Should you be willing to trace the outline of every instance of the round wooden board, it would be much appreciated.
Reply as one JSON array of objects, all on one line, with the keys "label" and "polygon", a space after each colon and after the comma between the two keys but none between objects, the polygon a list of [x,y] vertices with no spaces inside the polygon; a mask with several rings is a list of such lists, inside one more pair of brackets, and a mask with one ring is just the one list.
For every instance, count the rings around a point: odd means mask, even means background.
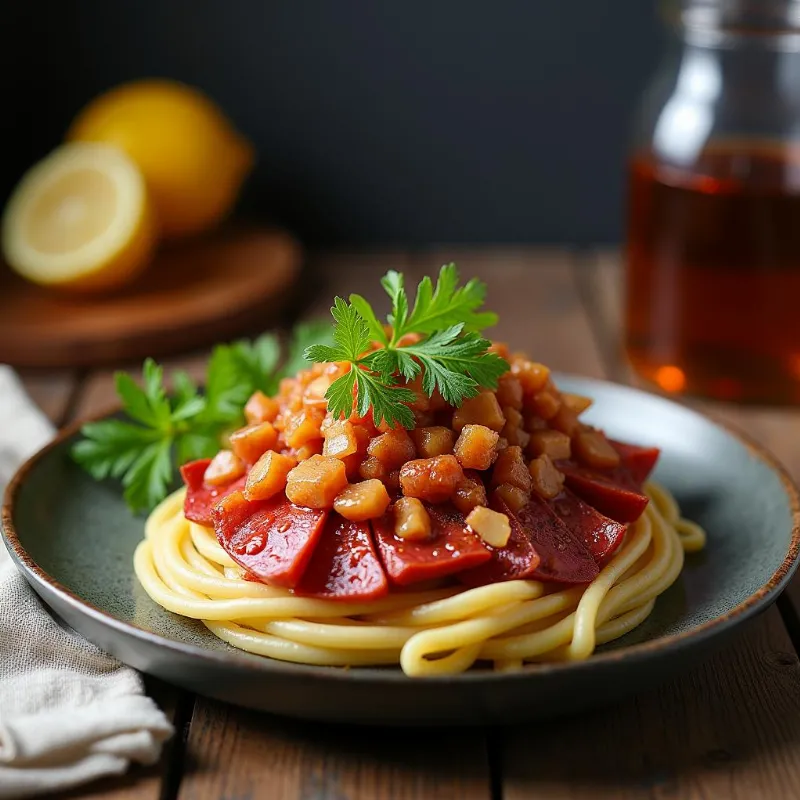
[{"label": "round wooden board", "polygon": [[267,327],[288,299],[302,267],[302,252],[298,243],[286,233],[275,229],[240,228],[223,230],[161,251],[147,272],[135,283],[112,295],[101,297],[82,297],[59,294],[22,281],[5,265],[0,263],[0,363],[31,367],[90,366],[173,353],[214,343],[254,329]]}]

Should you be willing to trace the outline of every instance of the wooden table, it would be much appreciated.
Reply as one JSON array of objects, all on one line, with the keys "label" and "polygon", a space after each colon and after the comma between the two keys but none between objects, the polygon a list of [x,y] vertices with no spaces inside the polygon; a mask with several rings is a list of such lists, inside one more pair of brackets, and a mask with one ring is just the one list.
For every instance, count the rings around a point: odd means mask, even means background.
[{"label": "wooden table", "polygon": [[[68,796],[123,800],[265,798],[277,800],[465,800],[697,798],[765,799],[800,798],[800,673],[796,643],[800,644],[800,583],[796,582],[779,603],[745,627],[734,643],[698,668],[607,710],[549,724],[486,730],[377,731],[298,722],[247,712],[148,679],[148,690],[174,720],[178,733],[155,768],[132,770],[124,779],[101,782]],[[510,248],[476,249],[439,248],[415,253],[387,252],[314,256],[311,264],[317,275],[306,316],[326,315],[333,294],[357,290],[379,298],[378,277],[389,268],[402,269],[410,278],[433,272],[445,261],[456,260],[465,276],[477,275],[489,284],[489,307],[502,313],[494,336],[559,370],[627,382],[631,377],[620,355],[620,266],[615,253]],[[102,409],[114,401],[111,371],[24,373],[28,391],[58,425]],[[741,425],[768,446],[800,479],[800,413],[703,407]],[[201,375],[206,354],[196,353],[166,363]]]}]

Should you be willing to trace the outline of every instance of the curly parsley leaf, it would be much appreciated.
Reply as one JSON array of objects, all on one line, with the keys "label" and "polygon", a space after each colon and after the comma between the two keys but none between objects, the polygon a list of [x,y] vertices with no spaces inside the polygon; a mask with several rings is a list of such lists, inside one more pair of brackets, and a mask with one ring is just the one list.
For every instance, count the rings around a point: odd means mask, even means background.
[{"label": "curly parsley leaf", "polygon": [[453,263],[441,267],[435,289],[430,278],[424,277],[418,287],[414,307],[401,334],[408,332],[430,334],[460,323],[468,331],[478,331],[497,324],[497,314],[477,311],[484,303],[486,292],[485,284],[476,279],[469,280],[463,287],[458,288],[458,270]]},{"label": "curly parsley leaf", "polygon": [[337,296],[331,311],[334,321],[334,346],[317,345],[307,348],[306,357],[315,362],[342,361],[350,363],[350,371],[334,381],[326,394],[329,411],[338,416],[350,416],[354,407],[362,417],[371,408],[376,424],[382,420],[412,428],[415,418],[407,405],[415,399],[414,393],[398,384],[402,380],[409,382],[422,375],[422,390],[430,397],[437,389],[447,402],[456,406],[479,392],[481,387],[496,388],[498,379],[508,368],[508,364],[496,354],[488,352],[489,341],[481,337],[476,330],[496,323],[497,315],[479,311],[485,297],[485,285],[474,279],[459,288],[457,268],[452,264],[442,267],[435,288],[430,278],[423,278],[418,287],[411,312],[403,274],[390,270],[380,281],[391,301],[391,310],[386,320],[392,331],[389,336],[371,306],[359,295],[351,295],[349,303]]},{"label": "curly parsley leaf", "polygon": [[403,348],[407,354],[417,359],[422,367],[422,379],[423,391],[430,396],[437,388],[448,403],[454,405],[467,398],[476,396],[482,387],[496,389],[499,377],[508,370],[508,363],[495,353],[487,352],[490,342],[475,332],[462,333],[463,325],[459,324],[439,332],[416,344],[411,344]]}]

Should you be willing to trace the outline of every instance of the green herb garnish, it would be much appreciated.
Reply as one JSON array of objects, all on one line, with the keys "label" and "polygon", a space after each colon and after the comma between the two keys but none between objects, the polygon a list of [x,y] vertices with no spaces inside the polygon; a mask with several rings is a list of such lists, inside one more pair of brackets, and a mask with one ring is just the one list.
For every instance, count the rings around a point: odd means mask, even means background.
[{"label": "green herb garnish", "polygon": [[271,396],[277,392],[280,380],[310,365],[303,355],[310,343],[331,340],[331,327],[326,323],[307,323],[296,326],[283,364],[279,368],[282,352],[278,337],[268,333],[253,341],[243,340],[215,347],[209,360],[203,394],[184,371],[172,374],[173,391],[170,397],[165,389],[163,368],[150,358],[144,362],[141,387],[128,373],[118,372],[115,376],[116,389],[126,419],[108,419],[87,423],[81,429],[84,438],[72,447],[72,457],[96,479],[114,478],[122,480],[125,500],[133,512],[149,510],[164,498],[175,475],[175,465],[216,454],[220,448],[222,434],[244,424],[243,407],[249,397],[258,389]]},{"label": "green herb garnish", "polygon": [[[355,403],[356,412],[364,417],[371,408],[375,423],[399,424],[406,428],[414,428],[414,416],[408,404],[415,399],[415,393],[401,385],[421,375],[423,391],[430,397],[437,389],[449,404],[458,405],[465,399],[476,396],[482,388],[496,389],[498,379],[508,368],[507,362],[495,353],[488,352],[490,342],[479,335],[478,330],[496,324],[497,315],[478,311],[484,302],[486,286],[474,278],[459,289],[456,265],[442,266],[435,288],[429,276],[420,281],[412,308],[405,289],[403,274],[389,271],[380,282],[393,303],[386,327],[381,323],[369,303],[360,295],[352,294],[348,302],[337,296],[331,311],[334,320],[333,345],[315,344],[306,349],[306,359],[315,362],[337,361],[350,363],[349,371],[332,383],[327,392],[328,410],[336,416],[350,416]],[[410,333],[421,337],[418,342],[402,341]],[[375,342],[378,349],[369,350]]]}]

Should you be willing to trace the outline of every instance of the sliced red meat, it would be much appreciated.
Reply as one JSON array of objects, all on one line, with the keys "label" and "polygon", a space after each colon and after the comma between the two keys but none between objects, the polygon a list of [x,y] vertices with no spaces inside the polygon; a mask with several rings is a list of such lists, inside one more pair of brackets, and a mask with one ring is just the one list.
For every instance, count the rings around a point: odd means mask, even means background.
[{"label": "sliced red meat", "polygon": [[623,467],[602,471],[579,466],[569,461],[559,461],[556,466],[564,473],[567,486],[582,499],[607,516],[619,522],[634,522],[640,517],[648,503],[648,497],[641,493],[639,486],[628,471]]},{"label": "sliced red meat", "polygon": [[471,586],[479,586],[508,580],[529,578],[533,576],[540,562],[540,557],[530,538],[520,523],[503,501],[498,499],[493,504],[494,509],[507,515],[510,523],[511,533],[507,544],[501,548],[490,548],[493,558],[478,567],[459,573],[458,579],[465,584]]},{"label": "sliced red meat", "polygon": [[329,517],[307,567],[295,589],[296,594],[306,596],[345,601],[367,601],[385,596],[389,589],[388,581],[374,547],[368,522],[350,522],[333,512]]},{"label": "sliced red meat", "polygon": [[627,530],[627,526],[604,515],[582,500],[569,489],[565,489],[560,495],[550,501],[550,505],[558,517],[576,538],[582,541],[589,549],[599,566],[603,566],[619,547]]},{"label": "sliced red meat", "polygon": [[394,534],[393,516],[391,512],[371,522],[377,548],[389,579],[397,585],[406,585],[451,575],[475,567],[491,559],[491,553],[479,537],[466,526],[464,516],[449,505],[425,505],[430,516],[432,528],[431,538],[426,541],[413,541],[401,539]]},{"label": "sliced red meat", "polygon": [[213,505],[233,492],[243,489],[246,479],[242,477],[225,486],[215,486],[205,483],[203,479],[206,469],[210,463],[210,459],[199,459],[185,464],[180,467],[181,476],[187,488],[184,504],[184,514],[187,519],[207,527],[213,527],[211,512]]},{"label": "sliced red meat", "polygon": [[322,533],[329,512],[295,506],[282,495],[266,501],[253,502],[246,500],[240,491],[227,496],[213,507],[212,516],[217,539],[231,558],[259,579],[271,585],[294,588],[304,573]]},{"label": "sliced red meat", "polygon": [[640,487],[650,475],[660,455],[660,448],[633,445],[609,439],[609,442],[620,455],[621,463],[638,485]]},{"label": "sliced red meat", "polygon": [[540,557],[540,562],[529,578],[545,581],[574,584],[585,583],[594,579],[599,574],[599,568],[588,546],[561,521],[550,506],[536,495],[532,495],[530,502],[513,515]]}]

